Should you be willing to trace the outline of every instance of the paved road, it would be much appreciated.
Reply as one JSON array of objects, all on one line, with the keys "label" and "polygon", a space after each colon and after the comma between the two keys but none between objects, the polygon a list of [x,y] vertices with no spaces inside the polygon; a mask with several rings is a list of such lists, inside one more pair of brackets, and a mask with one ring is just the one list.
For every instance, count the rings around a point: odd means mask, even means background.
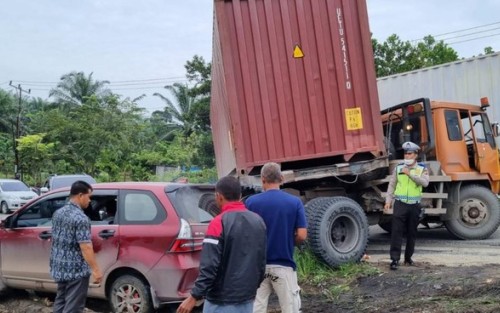
[{"label": "paved road", "polygon": [[[483,240],[473,240],[467,241],[455,239],[452,235],[447,232],[446,228],[442,227],[428,229],[421,227],[418,232],[414,258],[417,263],[421,263],[439,264],[451,266],[491,264],[500,264],[500,230],[497,230],[489,239]],[[389,255],[390,235],[378,226],[371,226],[367,254],[369,257],[369,262],[377,262],[390,263]],[[435,223],[430,226],[438,226]]]}]

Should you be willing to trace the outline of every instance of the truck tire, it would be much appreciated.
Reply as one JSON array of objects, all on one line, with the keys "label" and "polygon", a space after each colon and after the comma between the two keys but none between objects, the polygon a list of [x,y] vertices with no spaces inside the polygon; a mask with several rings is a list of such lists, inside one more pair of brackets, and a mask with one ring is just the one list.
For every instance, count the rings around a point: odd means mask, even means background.
[{"label": "truck tire", "polygon": [[149,287],[142,280],[135,276],[129,275],[124,275],[119,277],[113,282],[108,298],[110,304],[113,312],[126,312],[149,313],[154,312],[153,304]]},{"label": "truck tire", "polygon": [[218,215],[220,212],[220,210],[217,205],[215,198],[213,194],[205,194],[200,197],[199,203],[199,207],[203,210],[214,216]]},{"label": "truck tire", "polygon": [[315,199],[309,202],[306,206],[306,212],[309,211],[308,230],[309,243],[312,251],[327,264],[332,267],[337,267],[342,264],[349,262],[356,262],[360,260],[365,252],[368,240],[368,231],[369,227],[366,215],[360,205],[353,200],[346,197],[333,197],[331,198],[325,198]]},{"label": "truck tire", "polygon": [[475,239],[485,239],[489,237],[496,231],[500,224],[500,206],[499,201],[496,195],[488,189],[480,185],[470,185],[460,189],[460,199],[459,204],[452,209],[452,218],[444,223],[448,231],[455,236],[460,239],[470,240]]}]

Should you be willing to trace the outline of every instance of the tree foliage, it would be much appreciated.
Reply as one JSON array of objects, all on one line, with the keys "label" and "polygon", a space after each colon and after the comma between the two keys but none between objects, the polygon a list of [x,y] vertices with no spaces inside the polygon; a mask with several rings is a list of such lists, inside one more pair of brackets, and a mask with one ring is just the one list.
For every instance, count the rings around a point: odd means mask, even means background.
[{"label": "tree foliage", "polygon": [[[167,95],[156,94],[164,102],[165,108],[147,117],[144,110],[139,107],[137,103],[144,95],[135,99],[123,98],[106,88],[108,81],[95,80],[92,73],[88,75],[82,72],[73,72],[63,75],[59,83],[50,92],[51,101],[38,98],[34,99],[22,98],[21,122],[25,127],[17,143],[21,158],[24,179],[31,184],[39,184],[50,174],[88,173],[96,177],[98,181],[148,180],[155,179],[155,166],[161,165],[171,168],[183,169],[198,168],[214,168],[214,155],[210,127],[210,63],[206,63],[201,57],[196,56],[186,63],[187,76],[191,84],[174,84],[166,87]],[[11,92],[0,89],[0,170],[4,176],[13,176],[14,160],[14,144],[13,127],[19,108],[17,100]],[[206,173],[213,178],[213,170],[192,177],[202,179]]]},{"label": "tree foliage", "polygon": [[165,96],[159,93],[155,93],[153,94],[165,102],[165,107],[162,113],[156,111],[156,116],[160,116],[164,117],[164,122],[168,125],[172,127],[172,132],[176,132],[185,137],[189,137],[197,128],[194,118],[193,108],[197,99],[192,96],[187,85],[176,83],[164,87],[170,93],[171,98]]},{"label": "tree foliage", "polygon": [[18,139],[18,149],[20,153],[21,157],[21,161],[26,172],[28,172],[36,181],[40,182],[42,181],[41,172],[45,165],[49,162],[54,151],[55,143],[44,143],[43,140],[46,134],[33,134],[22,137]]},{"label": "tree foliage", "polygon": [[431,35],[427,36],[420,42],[413,44],[409,41],[402,41],[395,33],[387,38],[387,40],[381,43],[376,39],[372,39],[372,44],[374,53],[375,65],[377,77],[381,77],[441,64],[458,60],[458,56],[457,52],[442,41],[436,41]]},{"label": "tree foliage", "polygon": [[87,76],[82,72],[72,72],[62,76],[56,88],[52,89],[49,93],[49,97],[54,97],[56,103],[58,103],[69,108],[84,104],[87,99],[92,96],[100,97],[109,95],[110,91],[104,86],[110,82],[108,81],[98,81],[93,79],[93,73],[91,73]]}]

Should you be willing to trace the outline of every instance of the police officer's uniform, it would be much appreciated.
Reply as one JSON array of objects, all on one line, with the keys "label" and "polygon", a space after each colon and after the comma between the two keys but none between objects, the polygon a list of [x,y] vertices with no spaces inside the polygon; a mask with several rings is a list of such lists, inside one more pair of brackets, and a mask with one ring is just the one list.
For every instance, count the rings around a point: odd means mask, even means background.
[{"label": "police officer's uniform", "polygon": [[[405,163],[398,164],[392,174],[387,191],[386,203],[391,203],[394,201],[393,209],[391,242],[390,255],[392,261],[391,265],[391,269],[396,269],[400,259],[403,234],[405,230],[407,239],[405,251],[405,263],[412,265],[413,262],[411,258],[414,252],[414,249],[421,207],[420,205],[422,189],[429,184],[429,177],[428,172],[424,164],[416,162],[411,165],[405,165]],[[406,142],[401,146],[405,152],[411,152],[418,153],[419,146],[411,142]],[[409,169],[409,176],[402,172],[405,167]]]}]

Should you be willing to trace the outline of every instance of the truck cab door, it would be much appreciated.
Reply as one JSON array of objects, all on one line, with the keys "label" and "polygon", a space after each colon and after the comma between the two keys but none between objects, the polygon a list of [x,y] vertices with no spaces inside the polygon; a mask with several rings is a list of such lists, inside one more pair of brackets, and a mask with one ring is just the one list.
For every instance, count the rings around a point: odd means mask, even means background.
[{"label": "truck cab door", "polygon": [[465,133],[465,137],[466,143],[472,143],[474,148],[474,167],[481,173],[490,175],[491,180],[500,180],[499,156],[498,151],[493,133],[492,128],[486,113],[480,113],[472,112],[468,119],[462,119],[464,129],[468,129]]}]

